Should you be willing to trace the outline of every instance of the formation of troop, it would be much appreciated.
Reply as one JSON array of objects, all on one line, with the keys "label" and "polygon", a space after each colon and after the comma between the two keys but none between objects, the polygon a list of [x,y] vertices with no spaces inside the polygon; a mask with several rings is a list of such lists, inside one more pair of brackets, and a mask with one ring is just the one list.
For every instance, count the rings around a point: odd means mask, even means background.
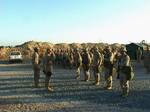
[{"label": "formation of troop", "polygon": [[[109,46],[107,46],[102,50],[96,46],[92,47],[94,48],[88,49],[89,48],[81,49],[77,48],[69,50],[54,50],[51,48],[47,48],[42,60],[40,57],[38,48],[34,48],[33,61],[32,59],[33,64],[34,74],[34,79],[35,87],[38,87],[40,75],[40,70],[42,70],[45,75],[45,86],[49,91],[53,91],[53,89],[50,83],[51,76],[53,75],[53,66],[61,66],[64,68],[68,68],[70,69],[75,68],[76,70],[76,80],[80,79],[81,71],[82,69],[84,77],[84,81],[90,81],[91,74],[92,75],[93,75],[95,79],[95,81],[94,85],[98,86],[101,82],[102,71],[104,73],[104,77],[106,82],[106,87],[105,85],[104,89],[111,90],[113,86],[113,77],[116,72],[117,76],[117,77],[120,81],[120,86],[122,91],[122,95],[124,96],[128,96],[129,92],[129,81],[133,79],[134,74],[133,69],[131,65],[130,57],[128,56],[127,51],[125,47],[121,47],[120,49],[114,49]],[[41,68],[40,66],[42,63],[43,67]]]}]

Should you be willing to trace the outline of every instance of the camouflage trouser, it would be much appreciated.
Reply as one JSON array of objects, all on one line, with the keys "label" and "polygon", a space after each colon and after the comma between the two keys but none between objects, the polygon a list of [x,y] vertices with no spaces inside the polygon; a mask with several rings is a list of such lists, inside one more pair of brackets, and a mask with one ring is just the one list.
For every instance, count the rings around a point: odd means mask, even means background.
[{"label": "camouflage trouser", "polygon": [[112,87],[112,74],[110,74],[110,69],[109,68],[105,68],[105,72],[104,75],[105,73],[106,86],[107,88]]},{"label": "camouflage trouser", "polygon": [[70,70],[71,69],[73,68],[73,60],[68,60],[68,64]]},{"label": "camouflage trouser", "polygon": [[53,72],[47,72],[45,78],[45,87],[48,88],[49,87],[49,83],[52,73]]},{"label": "camouflage trouser", "polygon": [[120,84],[122,91],[123,96],[124,95],[128,95],[129,91],[129,80],[127,80],[126,74],[125,74],[121,72],[120,75],[119,79],[120,77]]},{"label": "camouflage trouser", "polygon": [[81,76],[80,75],[81,63],[77,63],[76,66],[76,72],[77,78]]},{"label": "camouflage trouser", "polygon": [[101,67],[97,66],[93,66],[93,72],[95,79],[95,83],[99,83],[100,81],[100,69],[99,68]]},{"label": "camouflage trouser", "polygon": [[34,83],[36,87],[38,86],[40,77],[40,65],[34,65]]},{"label": "camouflage trouser", "polygon": [[90,65],[87,65],[83,64],[83,70],[85,78],[85,81],[89,81],[90,79]]}]

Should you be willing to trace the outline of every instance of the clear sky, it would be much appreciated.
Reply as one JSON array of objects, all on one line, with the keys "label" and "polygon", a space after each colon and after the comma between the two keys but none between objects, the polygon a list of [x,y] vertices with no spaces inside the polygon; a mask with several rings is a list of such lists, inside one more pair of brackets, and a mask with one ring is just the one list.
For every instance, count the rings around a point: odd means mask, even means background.
[{"label": "clear sky", "polygon": [[65,42],[69,43],[76,42],[101,42],[114,43],[118,42],[120,43],[139,42],[143,40],[150,42],[150,0],[0,0],[0,45],[14,45],[23,43],[27,41],[33,40],[38,41],[46,41],[54,43],[60,43]]}]

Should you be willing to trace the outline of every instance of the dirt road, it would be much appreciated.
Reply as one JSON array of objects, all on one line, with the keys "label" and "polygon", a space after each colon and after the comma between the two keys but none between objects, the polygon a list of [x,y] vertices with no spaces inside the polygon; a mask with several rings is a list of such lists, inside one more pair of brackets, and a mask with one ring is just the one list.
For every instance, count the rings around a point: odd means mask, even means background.
[{"label": "dirt road", "polygon": [[54,87],[55,92],[48,92],[44,87],[44,80],[45,76],[41,71],[40,88],[33,88],[33,75],[32,68],[30,64],[0,64],[0,112],[30,112],[34,111],[43,112],[59,112],[57,111],[64,112],[149,112],[150,110],[150,74],[145,74],[145,72],[141,65],[135,66],[136,74],[135,79],[130,83],[131,87],[131,91],[128,98],[124,98],[120,97],[120,89],[119,82],[114,76],[113,90],[109,91],[107,90],[103,90],[104,85],[104,81],[103,74],[100,86],[93,86],[94,79],[93,75],[91,81],[87,82],[82,81],[83,77],[81,77],[81,80],[75,80],[75,70],[66,70],[59,68],[55,69],[55,73],[52,78],[52,84]]}]

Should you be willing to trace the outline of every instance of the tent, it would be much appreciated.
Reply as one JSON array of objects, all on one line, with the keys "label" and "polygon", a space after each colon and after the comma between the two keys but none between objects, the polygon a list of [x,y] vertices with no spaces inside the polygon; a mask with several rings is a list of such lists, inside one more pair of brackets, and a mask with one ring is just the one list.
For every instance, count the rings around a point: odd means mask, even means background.
[{"label": "tent", "polygon": [[140,47],[140,48],[142,52],[143,55],[143,45],[139,43],[131,43],[126,45],[127,53],[130,57],[132,60],[136,60],[137,58],[136,53],[138,48]]}]

